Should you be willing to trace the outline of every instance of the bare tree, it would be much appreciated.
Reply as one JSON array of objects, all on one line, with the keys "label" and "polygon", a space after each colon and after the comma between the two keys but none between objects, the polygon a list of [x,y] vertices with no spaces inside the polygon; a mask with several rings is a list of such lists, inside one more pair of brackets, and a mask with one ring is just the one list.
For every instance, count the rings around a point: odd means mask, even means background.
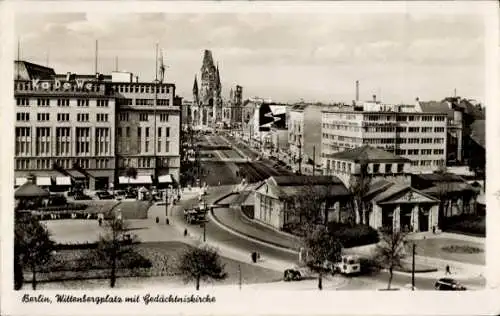
[{"label": "bare tree", "polygon": [[122,219],[116,216],[114,216],[105,222],[106,233],[100,237],[95,254],[96,259],[104,261],[110,269],[110,273],[109,277],[110,281],[110,287],[114,288],[116,284],[117,272],[119,262],[134,252],[133,246],[137,241],[137,237],[127,232],[127,225]]},{"label": "bare tree", "polygon": [[375,259],[380,266],[386,268],[389,272],[389,276],[388,285],[387,289],[390,290],[393,277],[393,272],[394,268],[401,267],[403,259],[405,255],[405,250],[407,233],[400,231],[394,231],[389,229],[382,232],[381,237],[381,241],[377,245],[375,253]]},{"label": "bare tree", "polygon": [[21,219],[17,219],[15,223],[15,236],[14,249],[16,282],[15,287],[17,289],[21,289],[23,280],[22,271],[24,266],[29,267],[32,273],[32,289],[36,290],[37,281],[36,278],[36,273],[40,266],[47,264],[50,260],[54,249],[54,242],[50,239],[50,235],[47,229],[35,218],[29,215]]},{"label": "bare tree", "polygon": [[328,230],[323,226],[317,226],[315,230],[305,238],[305,243],[307,251],[307,265],[312,270],[318,273],[318,289],[322,291],[322,279],[325,268],[323,267],[326,262],[335,263],[341,261],[342,245],[336,238],[329,234]]},{"label": "bare tree", "polygon": [[364,224],[368,224],[367,213],[369,206],[369,202],[365,198],[370,189],[371,177],[368,171],[368,164],[361,161],[359,174],[354,174],[351,176],[349,188],[352,198],[351,206],[351,210],[354,214],[350,217],[358,224],[360,223]]},{"label": "bare tree", "polygon": [[186,283],[194,280],[196,283],[196,290],[199,290],[201,280],[205,281],[210,279],[218,281],[223,280],[227,277],[227,273],[223,271],[225,266],[221,262],[218,251],[207,246],[199,248],[189,248],[182,256],[178,268]]}]

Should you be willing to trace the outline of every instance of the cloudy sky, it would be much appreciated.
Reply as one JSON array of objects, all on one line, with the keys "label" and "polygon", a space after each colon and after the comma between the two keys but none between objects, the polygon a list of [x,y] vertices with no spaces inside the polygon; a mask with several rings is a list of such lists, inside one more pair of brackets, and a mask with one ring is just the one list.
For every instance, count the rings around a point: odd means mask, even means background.
[{"label": "cloudy sky", "polygon": [[219,62],[224,96],[228,96],[230,87],[240,83],[244,88],[244,97],[258,96],[291,103],[303,99],[308,101],[347,102],[354,99],[356,79],[360,81],[360,97],[369,100],[374,93],[385,102],[414,102],[415,97],[425,100],[440,99],[452,95],[455,88],[460,96],[484,100],[485,44],[485,29],[480,15],[452,14],[414,14],[408,13],[334,14],[300,13],[221,13],[199,14],[190,13],[116,14],[76,13],[53,14],[25,13],[16,15],[16,33],[21,43],[21,58],[45,65],[49,54],[49,65],[59,72],[92,73],[94,68],[94,42],[99,39],[99,71],[105,74],[115,69],[115,55],[119,61],[119,69],[134,72],[143,80],[152,80],[155,72],[155,42],[164,50],[168,81],[176,83],[178,95],[190,100],[194,75],[199,73],[204,49],[212,50],[214,59]]}]

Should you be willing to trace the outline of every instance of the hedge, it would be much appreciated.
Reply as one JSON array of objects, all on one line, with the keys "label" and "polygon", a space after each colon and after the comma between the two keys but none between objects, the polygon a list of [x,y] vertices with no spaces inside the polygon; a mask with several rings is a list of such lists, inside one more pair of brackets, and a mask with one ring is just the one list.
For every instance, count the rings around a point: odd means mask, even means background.
[{"label": "hedge", "polygon": [[328,224],[328,228],[331,235],[337,238],[342,244],[344,248],[348,248],[360,246],[377,243],[379,242],[379,236],[377,231],[368,225],[356,224],[342,223],[330,222]]},{"label": "hedge", "polygon": [[457,216],[449,217],[440,225],[442,230],[448,232],[452,232],[459,233],[481,237],[486,237],[486,230],[485,217],[483,216],[459,215]]}]

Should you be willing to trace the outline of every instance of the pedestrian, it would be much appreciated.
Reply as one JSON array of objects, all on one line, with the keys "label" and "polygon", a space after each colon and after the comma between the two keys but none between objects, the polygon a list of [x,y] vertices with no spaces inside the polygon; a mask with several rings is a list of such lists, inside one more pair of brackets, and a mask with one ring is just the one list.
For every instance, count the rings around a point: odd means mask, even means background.
[{"label": "pedestrian", "polygon": [[156,217],[156,223],[159,223],[159,217]]},{"label": "pedestrian", "polygon": [[436,226],[433,226],[432,229],[434,235],[436,232]]},{"label": "pedestrian", "polygon": [[166,225],[169,225],[169,220],[170,219],[166,218]]},{"label": "pedestrian", "polygon": [[445,274],[447,275],[451,275],[451,273],[450,266],[448,265],[446,265],[445,270]]},{"label": "pedestrian", "polygon": [[186,237],[188,233],[187,228],[185,228],[184,233],[184,237]]},{"label": "pedestrian", "polygon": [[99,218],[98,220],[99,226],[102,226],[102,218]]}]

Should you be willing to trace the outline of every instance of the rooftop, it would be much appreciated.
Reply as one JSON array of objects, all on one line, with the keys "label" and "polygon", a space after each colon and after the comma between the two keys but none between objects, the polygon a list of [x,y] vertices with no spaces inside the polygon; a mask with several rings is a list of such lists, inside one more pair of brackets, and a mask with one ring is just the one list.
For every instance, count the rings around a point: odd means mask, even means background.
[{"label": "rooftop", "polygon": [[315,185],[343,184],[343,183],[338,177],[334,176],[320,176],[298,175],[291,176],[274,176],[269,178],[269,180],[274,182],[278,186],[294,186]]},{"label": "rooftop", "polygon": [[409,159],[393,154],[378,148],[367,145],[362,146],[328,155],[325,156],[328,158],[333,158],[352,161],[356,163],[360,163],[362,162],[366,163],[375,162],[406,162],[410,161]]}]

